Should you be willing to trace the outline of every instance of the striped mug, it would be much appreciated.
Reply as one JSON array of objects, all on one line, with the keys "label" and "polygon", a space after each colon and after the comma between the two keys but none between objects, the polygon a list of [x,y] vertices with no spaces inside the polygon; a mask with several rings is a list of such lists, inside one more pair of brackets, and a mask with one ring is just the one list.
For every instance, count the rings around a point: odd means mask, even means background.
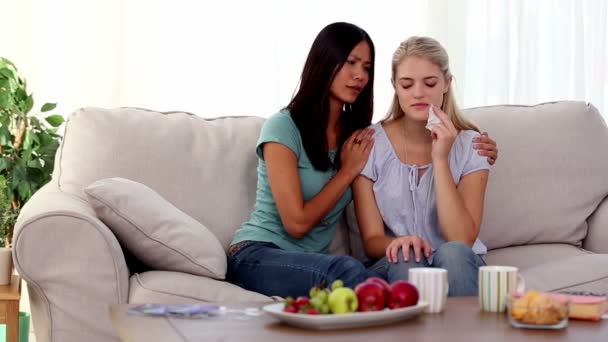
[{"label": "striped mug", "polygon": [[481,266],[478,272],[479,277],[478,281],[479,295],[479,302],[481,310],[489,312],[505,312],[507,303],[512,294],[525,292],[525,282],[522,276],[518,272],[518,268],[510,266]]},{"label": "striped mug", "polygon": [[408,274],[408,281],[418,288],[419,295],[419,299],[428,303],[429,304],[425,310],[428,313],[439,313],[443,311],[445,307],[447,299],[449,286],[448,281],[447,270],[442,268],[421,267],[419,268],[410,268]]}]

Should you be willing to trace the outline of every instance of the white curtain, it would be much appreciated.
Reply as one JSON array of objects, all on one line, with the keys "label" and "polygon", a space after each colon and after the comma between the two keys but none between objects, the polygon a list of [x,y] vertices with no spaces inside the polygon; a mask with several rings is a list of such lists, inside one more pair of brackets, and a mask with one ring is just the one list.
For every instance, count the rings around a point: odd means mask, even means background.
[{"label": "white curtain", "polygon": [[320,29],[330,22],[345,21],[355,23],[368,31],[376,45],[375,121],[384,116],[392,96],[390,81],[390,57],[399,42],[411,35],[429,35],[441,41],[448,50],[455,78],[458,102],[463,107],[502,104],[532,104],[546,101],[576,99],[593,102],[604,114],[608,114],[607,17],[606,0],[549,0],[545,1],[503,0],[445,0],[419,1],[313,0],[296,2],[287,0],[229,0],[217,1],[173,0],[0,0],[3,16],[0,27],[3,33],[0,55],[13,60],[26,79],[38,103],[59,102],[58,111],[64,115],[81,106],[132,106],[163,110],[185,110],[202,116],[241,115],[269,116],[288,103],[297,86],[299,76],[310,45]]},{"label": "white curtain", "polygon": [[465,69],[463,74],[464,92],[463,103],[468,106],[476,106],[501,103],[528,104],[566,99],[584,100],[591,102],[608,116],[608,27],[607,20],[608,8],[606,0],[555,0],[527,1],[523,0],[497,1],[469,0],[467,4],[466,19]]}]

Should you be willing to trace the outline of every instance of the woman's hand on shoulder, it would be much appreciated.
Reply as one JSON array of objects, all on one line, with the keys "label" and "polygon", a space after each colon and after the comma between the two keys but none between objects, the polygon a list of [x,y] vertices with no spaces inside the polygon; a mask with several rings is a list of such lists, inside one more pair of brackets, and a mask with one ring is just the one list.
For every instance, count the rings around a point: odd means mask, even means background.
[{"label": "woman's hand on shoulder", "polygon": [[482,132],[480,137],[475,137],[473,140],[474,145],[473,146],[477,151],[478,149],[478,154],[483,156],[487,156],[487,159],[490,165],[494,165],[498,157],[498,151],[496,142],[490,138],[487,132]]},{"label": "woman's hand on shoulder", "polygon": [[344,143],[342,147],[340,156],[341,164],[341,168],[349,173],[353,178],[359,175],[363,169],[366,163],[374,143],[373,135],[374,130],[370,128],[366,128],[364,129],[355,131],[351,135]]},{"label": "woman's hand on shoulder", "polygon": [[410,251],[410,247],[413,248],[416,261],[420,263],[421,253],[424,253],[425,257],[429,257],[432,251],[430,244],[425,240],[418,236],[413,236],[410,235],[406,236],[402,236],[394,238],[386,248],[386,256],[389,262],[396,263],[398,262],[398,253],[401,248],[403,255],[403,259],[407,262],[409,257]]}]

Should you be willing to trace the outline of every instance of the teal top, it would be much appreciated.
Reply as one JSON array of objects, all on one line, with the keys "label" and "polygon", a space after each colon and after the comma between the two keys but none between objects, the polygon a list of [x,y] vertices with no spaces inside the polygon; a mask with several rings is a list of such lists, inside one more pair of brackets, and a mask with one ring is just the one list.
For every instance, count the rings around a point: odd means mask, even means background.
[{"label": "teal top", "polygon": [[[249,220],[242,225],[236,232],[232,244],[247,240],[270,242],[285,250],[321,253],[329,253],[329,247],[336,230],[336,223],[339,219],[342,212],[352,199],[350,188],[346,191],[333,209],[306,235],[302,239],[297,239],[289,235],[283,226],[269,183],[266,165],[264,159],[262,145],[268,142],[274,142],[282,144],[294,152],[297,158],[299,175],[304,201],[308,201],[321,191],[321,190],[335,174],[335,170],[321,171],[315,169],[305,152],[300,133],[288,110],[283,110],[268,119],[263,126],[256,147],[256,152],[259,158],[257,187],[255,208]],[[336,150],[327,152],[333,162]]]}]

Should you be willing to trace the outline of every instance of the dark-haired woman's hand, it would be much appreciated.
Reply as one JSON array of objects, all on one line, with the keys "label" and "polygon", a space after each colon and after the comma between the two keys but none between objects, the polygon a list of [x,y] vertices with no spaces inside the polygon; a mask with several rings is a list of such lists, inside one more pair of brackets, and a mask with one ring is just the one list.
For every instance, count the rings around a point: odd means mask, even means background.
[{"label": "dark-haired woman's hand", "polygon": [[360,174],[367,161],[374,142],[373,136],[374,130],[366,127],[366,129],[358,130],[352,133],[351,136],[347,139],[342,147],[340,156],[341,164],[341,169],[345,171],[354,178]]},{"label": "dark-haired woman's hand", "polygon": [[483,132],[480,137],[473,138],[474,147],[478,152],[479,155],[486,156],[488,161],[490,165],[494,165],[498,157],[498,151],[496,142],[489,137],[487,132]]}]

